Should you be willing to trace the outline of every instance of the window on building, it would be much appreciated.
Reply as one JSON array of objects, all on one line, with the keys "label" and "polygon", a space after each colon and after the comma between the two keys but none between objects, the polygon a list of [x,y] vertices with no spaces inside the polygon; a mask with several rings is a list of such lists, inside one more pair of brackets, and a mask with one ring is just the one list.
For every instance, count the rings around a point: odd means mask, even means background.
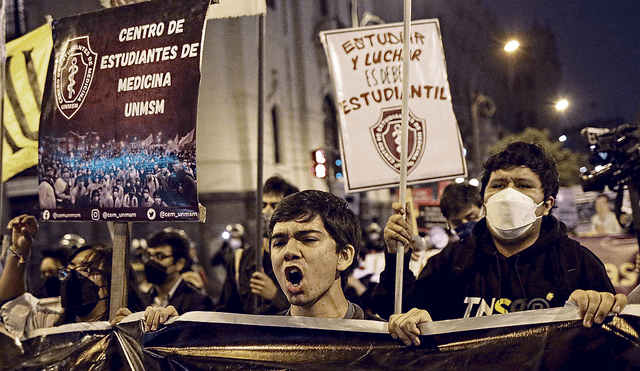
[{"label": "window on building", "polygon": [[282,159],[280,147],[280,137],[279,133],[280,129],[280,118],[279,107],[275,104],[271,110],[272,127],[274,150],[274,161],[277,165],[282,162]]},{"label": "window on building", "polygon": [[276,0],[266,0],[267,7],[271,9],[276,9]]}]

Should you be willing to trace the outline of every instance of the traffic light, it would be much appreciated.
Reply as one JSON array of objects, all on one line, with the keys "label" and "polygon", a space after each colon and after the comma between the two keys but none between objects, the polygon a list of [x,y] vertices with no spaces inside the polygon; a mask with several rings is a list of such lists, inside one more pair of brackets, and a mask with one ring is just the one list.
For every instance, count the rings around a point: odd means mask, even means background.
[{"label": "traffic light", "polygon": [[317,149],[311,152],[313,163],[311,170],[312,174],[318,178],[325,178],[327,174],[327,169],[326,164],[327,160],[323,149]]},{"label": "traffic light", "polygon": [[336,179],[341,179],[343,178],[342,165],[343,164],[342,160],[338,157],[334,159],[333,165],[334,171],[334,175]]}]

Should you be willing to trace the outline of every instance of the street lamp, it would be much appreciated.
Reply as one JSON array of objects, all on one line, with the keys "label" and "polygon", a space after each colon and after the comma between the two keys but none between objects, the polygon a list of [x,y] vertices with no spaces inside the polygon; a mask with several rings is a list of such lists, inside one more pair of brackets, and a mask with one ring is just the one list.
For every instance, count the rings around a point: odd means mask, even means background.
[{"label": "street lamp", "polygon": [[505,45],[504,50],[510,53],[518,49],[519,45],[520,45],[518,41],[514,40],[511,40]]},{"label": "street lamp", "polygon": [[555,106],[556,110],[561,111],[563,111],[568,107],[569,103],[566,99],[561,99],[563,100],[558,101]]}]

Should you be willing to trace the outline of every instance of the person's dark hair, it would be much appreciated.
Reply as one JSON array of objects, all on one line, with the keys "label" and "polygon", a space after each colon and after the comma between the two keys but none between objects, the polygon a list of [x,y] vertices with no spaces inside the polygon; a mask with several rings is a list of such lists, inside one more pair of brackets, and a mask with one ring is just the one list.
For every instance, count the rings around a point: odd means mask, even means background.
[{"label": "person's dark hair", "polygon": [[[76,256],[83,251],[91,249],[93,253],[88,258],[92,267],[99,269],[102,274],[102,283],[109,293],[111,289],[112,255],[112,247],[102,244],[94,244],[92,245],[85,245],[73,250],[68,259],[69,263]],[[128,308],[135,312],[144,310],[145,307],[142,301],[142,296],[137,287],[137,282],[131,265],[127,268],[128,280],[128,286],[127,293],[128,297],[127,304]],[[65,311],[64,315],[57,321],[56,325],[70,323],[74,323],[76,318],[74,314]],[[107,320],[110,312],[110,300],[107,299],[105,311],[103,316],[103,320]]]},{"label": "person's dark hair", "polygon": [[147,246],[151,248],[155,248],[166,244],[172,247],[173,262],[177,262],[181,258],[185,258],[185,271],[190,265],[190,257],[189,253],[190,245],[190,241],[186,233],[182,230],[175,228],[169,227],[153,233],[147,238]]},{"label": "person's dark hair", "polygon": [[284,179],[278,176],[273,176],[266,180],[263,189],[263,194],[274,194],[281,195],[285,197],[295,193],[299,192],[299,189],[295,186],[291,184]]},{"label": "person's dark hair", "polygon": [[360,248],[363,244],[362,235],[358,219],[345,200],[330,193],[316,190],[305,190],[286,197],[277,204],[269,224],[269,236],[271,237],[274,226],[278,223],[290,221],[309,222],[319,215],[322,220],[324,226],[331,237],[336,243],[336,253],[342,253],[350,243],[355,250],[352,264],[341,273],[341,283],[344,290],[348,277],[358,263],[357,259]]},{"label": "person's dark hair", "polygon": [[479,188],[467,183],[450,183],[444,190],[440,202],[440,208],[444,217],[448,219],[453,216],[468,209],[470,207],[475,205],[480,208],[482,207],[483,203]]},{"label": "person's dark hair", "polygon": [[68,261],[67,257],[69,256],[70,251],[69,249],[59,248],[51,248],[53,249],[48,249],[44,250],[41,252],[42,256],[42,259],[47,258],[51,258],[57,260],[61,262],[62,266],[67,266],[66,265]]},{"label": "person's dark hair", "polygon": [[546,154],[543,148],[539,145],[531,143],[521,142],[513,142],[507,146],[504,150],[491,156],[484,164],[484,172],[482,176],[482,184],[481,193],[484,197],[485,190],[491,175],[494,171],[510,169],[516,167],[525,166],[532,170],[540,179],[544,194],[545,200],[550,196],[555,198],[558,192],[559,186],[559,177],[556,165],[552,158]]},{"label": "person's dark hair", "polygon": [[594,208],[598,199],[602,198],[606,199],[607,203],[609,206],[610,208],[611,199],[609,196],[604,193],[600,193],[594,198],[593,203]]}]

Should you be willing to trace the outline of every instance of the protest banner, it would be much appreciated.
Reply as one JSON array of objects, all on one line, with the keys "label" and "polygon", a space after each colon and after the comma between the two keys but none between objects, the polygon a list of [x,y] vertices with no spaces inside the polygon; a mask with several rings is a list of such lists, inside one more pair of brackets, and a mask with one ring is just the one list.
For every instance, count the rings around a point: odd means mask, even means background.
[{"label": "protest banner", "polygon": [[22,341],[15,341],[0,332],[4,352],[14,354],[13,358],[0,357],[0,370],[38,370],[45,369],[68,370],[231,370],[471,370],[637,370],[640,365],[640,349],[638,342],[640,327],[640,305],[629,305],[620,316],[608,316],[602,325],[585,328],[578,316],[578,307],[554,308],[421,324],[421,344],[417,346],[404,346],[401,341],[392,339],[384,322],[357,320],[342,320],[284,316],[257,316],[209,312],[188,312],[157,331],[143,333],[140,321],[142,312],[131,315],[113,329],[107,322],[73,324],[41,330],[36,336]]},{"label": "protest banner", "polygon": [[193,221],[198,220],[195,132],[202,46],[208,1],[202,0],[188,1],[164,0],[138,3],[55,20],[52,25],[54,42],[52,58],[45,87],[40,125],[39,165],[41,220],[169,221],[174,220]]},{"label": "protest banner", "polygon": [[[397,186],[401,164],[400,149],[402,86],[402,68],[403,40],[402,23],[379,26],[320,32],[332,78],[341,130],[341,151],[346,180],[345,187],[349,193]],[[407,185],[415,184],[466,176],[466,166],[461,139],[453,111],[438,20],[413,21],[410,39],[410,70],[409,123],[407,157]]]}]

